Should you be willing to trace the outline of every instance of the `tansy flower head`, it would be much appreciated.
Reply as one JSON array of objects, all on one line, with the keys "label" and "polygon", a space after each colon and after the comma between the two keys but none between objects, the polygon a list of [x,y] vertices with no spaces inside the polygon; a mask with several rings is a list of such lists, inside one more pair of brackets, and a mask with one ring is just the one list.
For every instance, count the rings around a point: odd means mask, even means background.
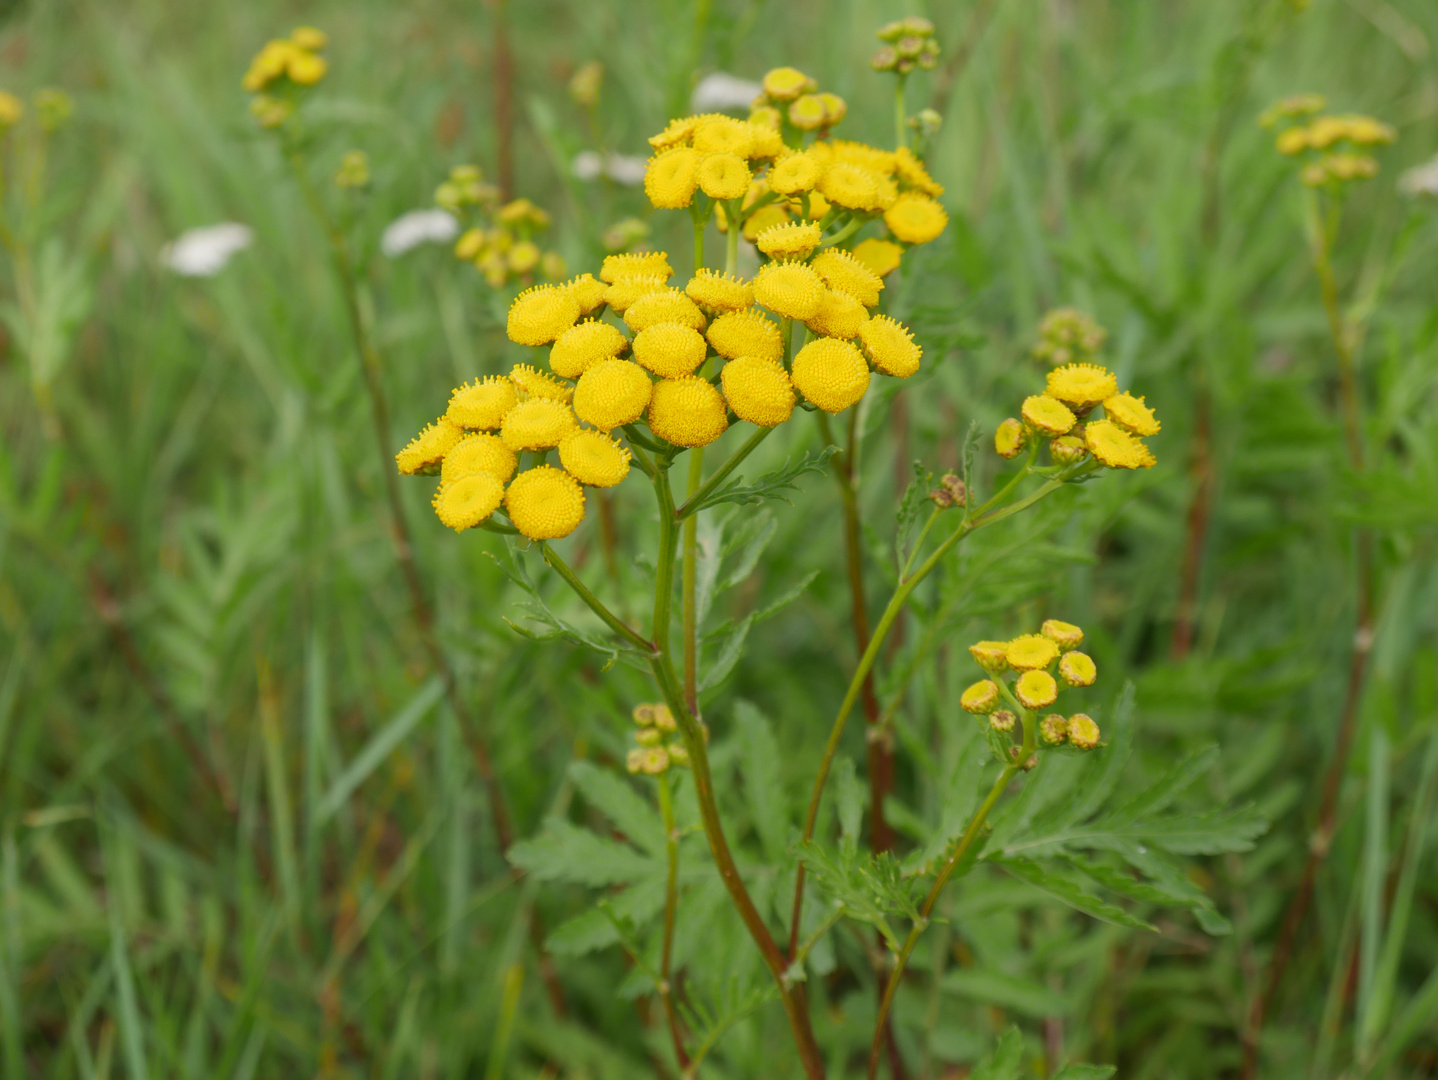
[{"label": "tansy flower head", "polygon": [[770,189],[779,194],[791,196],[812,191],[818,183],[822,173],[820,165],[810,154],[801,151],[790,154],[777,161],[769,168],[768,181]]},{"label": "tansy flower head", "polygon": [[1073,363],[1049,371],[1047,378],[1047,395],[1081,410],[1089,409],[1117,393],[1116,376],[1101,366],[1084,363]]},{"label": "tansy flower head", "polygon": [[921,244],[929,242],[938,237],[947,225],[948,216],[941,204],[926,195],[915,193],[907,193],[899,196],[884,213],[884,221],[896,238],[908,244]]},{"label": "tansy flower head", "polygon": [[553,285],[538,285],[521,292],[509,309],[507,324],[507,334],[512,341],[524,345],[543,345],[551,343],[563,332],[573,326],[580,316],[580,306],[569,289]]},{"label": "tansy flower head", "polygon": [[1105,416],[1129,432],[1139,436],[1151,436],[1156,434],[1162,429],[1153,411],[1144,404],[1145,399],[1125,392],[1108,398],[1103,401]]},{"label": "tansy flower head", "polygon": [[627,278],[657,276],[664,282],[674,274],[665,252],[650,252],[646,253],[625,253],[607,256],[604,260],[600,273],[600,280],[611,285]]},{"label": "tansy flower head", "polygon": [[510,380],[523,398],[540,398],[568,404],[572,396],[572,388],[552,377],[541,372],[529,365],[516,365],[510,372]]},{"label": "tansy flower head", "polygon": [[776,101],[791,101],[807,90],[811,80],[796,68],[784,66],[773,69],[763,76],[762,85],[765,95]]},{"label": "tansy flower head", "polygon": [[777,361],[783,357],[784,346],[779,327],[759,311],[751,309],[722,315],[709,326],[706,336],[710,344],[719,355],[730,360],[743,356],[751,356]]},{"label": "tansy flower head", "polygon": [[897,175],[904,184],[934,198],[944,195],[944,186],[932,178],[919,158],[908,147],[900,147],[893,155]]},{"label": "tansy flower head", "polygon": [[1069,718],[1068,725],[1068,731],[1069,741],[1078,748],[1086,750],[1093,749],[1099,745],[1100,731],[1095,721],[1089,715],[1080,713]]},{"label": "tansy flower head", "polygon": [[728,200],[739,198],[747,192],[752,176],[744,159],[736,154],[728,152],[711,153],[701,160],[697,173],[699,188],[713,199]]},{"label": "tansy flower head", "polygon": [[696,303],[712,312],[733,312],[749,307],[753,302],[752,286],[746,282],[739,281],[725,274],[701,268],[686,286],[685,292]]},{"label": "tansy flower head", "polygon": [[1042,719],[1039,726],[1039,736],[1044,745],[1055,746],[1061,744],[1066,740],[1068,732],[1068,720],[1060,714],[1049,714]]},{"label": "tansy flower head", "polygon": [[318,84],[327,72],[327,62],[321,57],[297,48],[287,57],[285,66],[287,74],[291,81],[300,86],[312,86]]},{"label": "tansy flower head", "polygon": [[568,289],[579,305],[582,315],[590,315],[603,306],[607,286],[605,282],[597,280],[589,273],[584,273],[566,283],[563,287]]},{"label": "tansy flower head", "polygon": [[794,408],[795,398],[790,377],[781,364],[777,361],[755,357],[741,357],[726,363],[721,372],[721,386],[728,405],[738,418],[761,427],[773,427],[788,420]]},{"label": "tansy flower head", "polygon": [[1028,433],[1022,422],[1014,418],[1007,418],[998,425],[995,434],[995,450],[1002,458],[1011,459],[1022,453],[1026,444]]},{"label": "tansy flower head", "polygon": [[1009,665],[1016,670],[1022,671],[1047,668],[1059,655],[1059,648],[1051,639],[1038,634],[1026,634],[1009,641],[1006,651],[1006,659]]},{"label": "tansy flower head", "polygon": [[433,470],[439,466],[444,456],[456,445],[462,434],[462,429],[444,416],[434,423],[425,426],[396,456],[398,471],[404,475],[412,475]]},{"label": "tansy flower head", "polygon": [[686,143],[691,137],[695,129],[704,117],[696,116],[690,116],[671,120],[664,131],[647,139],[653,148],[660,151]]},{"label": "tansy flower head", "polygon": [[850,253],[834,248],[829,248],[814,256],[809,265],[832,288],[851,295],[866,307],[874,307],[878,302],[879,294],[883,287],[882,279]]},{"label": "tansy flower head", "polygon": [[612,359],[598,361],[579,378],[574,394],[573,408],[579,419],[605,432],[635,421],[643,414],[651,399],[653,384],[643,368],[629,360]]},{"label": "tansy flower head", "polygon": [[847,103],[839,96],[832,92],[827,91],[817,94],[819,100],[825,111],[824,127],[833,127],[843,120],[847,114]]},{"label": "tansy flower head", "polygon": [[550,351],[549,360],[552,370],[563,378],[576,379],[595,363],[621,354],[628,345],[628,341],[616,327],[607,322],[587,319],[568,330],[557,339]]},{"label": "tansy flower head", "polygon": [[705,338],[691,327],[676,323],[659,323],[641,330],[635,337],[632,348],[635,361],[662,378],[676,378],[690,374],[704,361],[707,351]]},{"label": "tansy flower head", "polygon": [[835,161],[825,168],[817,187],[829,202],[842,207],[864,211],[876,210],[880,202],[877,176],[861,166],[842,161]]},{"label": "tansy flower head", "polygon": [[1083,630],[1078,626],[1050,618],[1043,623],[1040,631],[1042,635],[1055,643],[1061,651],[1068,651],[1082,643],[1084,636]]},{"label": "tansy flower head", "polygon": [[821,230],[816,223],[792,223],[773,226],[758,234],[755,245],[765,254],[776,259],[804,258],[818,246],[822,238]]},{"label": "tansy flower head", "polygon": [[804,263],[785,262],[767,264],[761,267],[753,282],[756,301],[778,315],[802,321],[813,317],[817,312],[824,296],[824,284],[819,275]]},{"label": "tansy flower head", "polygon": [[526,240],[514,244],[507,254],[507,261],[509,269],[517,275],[524,275],[533,270],[539,263],[542,256],[541,250],[537,244]]},{"label": "tansy flower head", "polygon": [[506,415],[500,433],[505,445],[515,452],[545,450],[557,447],[562,438],[576,427],[575,416],[568,406],[559,402],[542,398],[535,398],[519,404]]},{"label": "tansy flower head", "polygon": [[1105,465],[1112,468],[1148,468],[1155,464],[1154,456],[1142,442],[1110,420],[1098,420],[1085,425],[1084,436],[1086,445],[1096,458]]},{"label": "tansy flower head", "polygon": [[1007,659],[1008,642],[981,641],[969,647],[969,651],[979,666],[991,674],[997,674],[1006,670],[1008,666]]},{"label": "tansy flower head", "polygon": [[484,430],[494,430],[499,428],[506,413],[519,402],[515,385],[505,376],[488,376],[472,383],[465,383],[453,390],[445,416],[448,421],[461,427]]},{"label": "tansy flower head", "polygon": [[842,161],[859,166],[878,176],[889,176],[896,170],[896,159],[892,152],[857,141],[837,139],[829,143],[834,161]]},{"label": "tansy flower head", "polygon": [[803,94],[792,102],[788,108],[788,116],[791,123],[802,131],[813,131],[825,126],[827,122],[828,112],[823,101],[816,94]]},{"label": "tansy flower head", "polygon": [[1036,431],[1050,437],[1063,435],[1072,430],[1077,422],[1077,417],[1063,402],[1047,395],[1034,395],[1025,399],[1021,411],[1021,416],[1028,425]]},{"label": "tansy flower head", "polygon": [[592,430],[574,430],[564,437],[558,447],[559,457],[564,469],[582,483],[597,487],[612,487],[622,481],[629,471],[631,455],[627,448],[605,433]]},{"label": "tansy flower head", "polygon": [[456,531],[472,528],[489,518],[502,502],[505,493],[502,481],[487,472],[475,472],[456,479],[443,481],[432,500],[432,505],[442,523]]},{"label": "tansy flower head", "polygon": [[1015,684],[1014,693],[1021,704],[1028,709],[1037,709],[1051,705],[1057,698],[1058,688],[1054,677],[1044,670],[1029,670],[1022,673]]},{"label": "tansy flower head", "polygon": [[[778,135],[782,128],[782,115],[777,108],[772,105],[757,105],[751,109],[748,121],[752,126],[770,131]],[[782,137],[780,141],[782,149]]]},{"label": "tansy flower head", "polygon": [[814,333],[829,337],[848,339],[860,334],[869,320],[868,312],[857,300],[837,290],[825,288],[819,309],[804,325]]},{"label": "tansy flower head", "polygon": [[[771,124],[758,122],[751,116],[748,125],[752,140],[747,156],[750,160],[759,161],[772,160],[785,152],[786,148],[780,132],[781,122]],[[780,119],[776,110],[771,110],[776,121]]]},{"label": "tansy flower head", "polygon": [[485,433],[467,434],[445,454],[441,467],[440,475],[442,483],[449,483],[477,473],[485,473],[492,476],[502,483],[507,482],[514,473],[517,466],[517,456],[498,436]]},{"label": "tansy flower head", "polygon": [[851,343],[834,338],[819,338],[805,345],[794,358],[792,368],[792,382],[806,400],[832,415],[842,411],[860,401],[868,387],[871,372],[860,351]]},{"label": "tansy flower head", "polygon": [[629,306],[642,297],[655,293],[663,292],[669,287],[665,284],[666,278],[657,274],[626,277],[607,287],[604,301],[617,313],[622,315],[627,311]]},{"label": "tansy flower head", "polygon": [[[788,210],[783,206],[776,204],[770,204],[753,211],[743,222],[742,235],[752,242],[756,240],[759,234],[774,226],[784,224],[790,217]],[[716,217],[721,217],[724,209],[722,205],[716,207]]]},{"label": "tansy flower head", "polygon": [[532,540],[558,539],[569,535],[584,518],[585,498],[579,482],[562,469],[544,465],[521,472],[510,484],[504,496],[504,502],[511,521],[521,534]]},{"label": "tansy flower head", "polygon": [[682,291],[676,288],[668,288],[663,291],[651,293],[638,299],[625,310],[623,319],[632,330],[639,331],[661,323],[679,323],[701,332],[708,322],[698,306]]},{"label": "tansy flower head", "polygon": [[693,375],[675,379],[665,379],[655,385],[648,411],[648,426],[655,435],[675,445],[687,447],[704,446],[718,438],[728,428],[726,406],[720,393],[705,379]]},{"label": "tansy flower head", "polygon": [[1279,152],[1287,156],[1294,156],[1301,153],[1307,148],[1309,132],[1307,127],[1300,126],[1284,130],[1276,139],[1276,147]]},{"label": "tansy flower head", "polygon": [[900,378],[908,378],[919,369],[922,353],[921,347],[913,340],[912,333],[901,323],[887,316],[879,315],[872,318],[860,328],[859,335],[866,355],[877,370],[884,374]]},{"label": "tansy flower head", "polygon": [[317,28],[309,26],[301,26],[296,28],[291,32],[290,39],[298,48],[313,52],[323,51],[328,46],[329,40],[327,34]]},{"label": "tansy flower head", "polygon": [[740,158],[748,156],[753,144],[752,128],[748,123],[720,114],[703,117],[693,131],[691,142],[693,149],[702,155],[732,154]]},{"label": "tansy flower head", "polygon": [[676,146],[661,153],[649,160],[645,173],[644,184],[646,194],[656,208],[675,209],[689,206],[699,183],[698,175],[700,160],[700,154],[689,147]]},{"label": "tansy flower head", "polygon": [[992,680],[981,680],[968,687],[961,695],[960,704],[964,710],[977,715],[987,715],[993,712],[997,706],[999,698],[998,685]]},{"label": "tansy flower head", "polygon": [[1062,465],[1071,465],[1079,463],[1088,456],[1087,448],[1081,436],[1071,435],[1066,435],[1050,440],[1049,449],[1050,456],[1054,463]]},{"label": "tansy flower head", "polygon": [[903,251],[900,245],[891,241],[878,238],[868,238],[855,245],[852,252],[853,257],[875,274],[881,278],[886,276],[899,267]]},{"label": "tansy flower head", "polygon": [[1063,655],[1059,661],[1058,670],[1060,676],[1067,685],[1075,687],[1085,687],[1093,684],[1096,678],[1096,664],[1087,654],[1074,650]]}]

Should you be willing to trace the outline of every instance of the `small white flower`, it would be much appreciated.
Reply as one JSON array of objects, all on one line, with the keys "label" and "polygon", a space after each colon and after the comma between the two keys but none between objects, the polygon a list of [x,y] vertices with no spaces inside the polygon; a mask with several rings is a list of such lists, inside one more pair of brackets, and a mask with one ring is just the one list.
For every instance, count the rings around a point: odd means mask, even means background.
[{"label": "small white flower", "polygon": [[251,228],[241,223],[226,222],[214,225],[187,230],[162,249],[160,256],[162,264],[177,274],[187,277],[212,277],[222,269],[234,254],[250,246],[254,235]]},{"label": "small white flower", "polygon": [[579,180],[590,181],[604,175],[616,183],[628,186],[636,186],[643,183],[647,163],[644,158],[614,153],[601,154],[592,150],[585,150],[576,155],[572,166],[574,174]]},{"label": "small white flower", "polygon": [[1407,170],[1401,174],[1398,183],[1399,190],[1410,196],[1426,196],[1430,198],[1438,198],[1438,154],[1426,162]]},{"label": "small white flower", "polygon": [[742,79],[724,72],[716,72],[706,76],[696,85],[691,98],[691,110],[697,113],[720,111],[731,109],[748,109],[764,90],[759,83]]},{"label": "small white flower", "polygon": [[443,209],[426,209],[407,212],[387,226],[381,238],[381,249],[384,255],[392,258],[398,256],[423,243],[429,242],[444,243],[452,240],[459,234],[459,222],[454,215]]}]

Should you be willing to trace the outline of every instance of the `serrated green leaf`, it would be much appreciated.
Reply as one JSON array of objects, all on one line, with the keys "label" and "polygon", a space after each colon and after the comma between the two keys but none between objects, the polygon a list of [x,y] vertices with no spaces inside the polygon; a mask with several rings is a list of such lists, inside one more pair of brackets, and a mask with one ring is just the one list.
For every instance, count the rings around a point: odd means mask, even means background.
[{"label": "serrated green leaf", "polygon": [[755,620],[755,614],[751,613],[738,623],[723,639],[723,643],[713,660],[703,671],[697,683],[697,690],[702,693],[720,684],[732,671],[741,657],[747,636]]},{"label": "serrated green leaf", "polygon": [[1072,1010],[1072,1002],[1039,982],[993,970],[973,967],[953,970],[942,976],[941,985],[944,991],[974,1001],[1007,1009],[1031,1017],[1064,1016]]},{"label": "serrated green leaf", "polygon": [[743,772],[743,789],[750,806],[755,827],[769,862],[780,864],[788,861],[787,848],[791,830],[789,805],[785,797],[779,764],[779,748],[768,720],[757,708],[744,700],[735,704],[734,719],[740,750],[740,761]]},{"label": "serrated green leaf", "polygon": [[992,859],[1000,866],[1015,877],[1096,919],[1135,929],[1154,930],[1153,926],[1131,915],[1126,911],[1084,891],[1072,878],[1046,869],[1038,864],[1024,859]]},{"label": "serrated green leaf", "polygon": [[860,832],[867,792],[863,782],[859,780],[852,758],[840,758],[834,769],[833,778],[836,803],[842,840],[857,847],[860,837]]},{"label": "serrated green leaf", "polygon": [[576,761],[570,764],[569,772],[576,785],[589,803],[604,814],[630,841],[656,856],[665,856],[666,840],[662,820],[656,810],[641,797],[627,781],[612,770],[603,769],[586,761]]},{"label": "serrated green leaf", "polygon": [[896,573],[901,572],[907,556],[909,541],[919,518],[928,500],[927,495],[933,484],[933,474],[926,469],[921,461],[915,460],[912,464],[914,476],[905,489],[896,512],[895,536],[893,551]]},{"label": "serrated green leaf", "polygon": [[1132,822],[1157,813],[1166,808],[1174,799],[1211,768],[1218,758],[1219,752],[1217,745],[1209,745],[1191,753],[1160,779],[1115,810],[1106,820],[1116,824]]},{"label": "serrated green leaf", "polygon": [[662,876],[635,883],[608,900],[611,914],[597,906],[593,907],[557,926],[546,938],[547,945],[556,955],[581,956],[619,943],[620,937],[613,916],[617,916],[640,928],[655,918],[663,909],[667,881]]},{"label": "serrated green leaf", "polygon": [[901,944],[889,923],[888,917],[895,909],[891,897],[881,888],[877,888],[874,876],[867,873],[867,863],[861,865],[852,849],[847,853],[832,854],[813,841],[801,842],[794,850],[807,869],[815,885],[839,903],[847,916],[875,927],[883,936],[890,949],[897,952]]},{"label": "serrated green leaf", "polygon": [[1217,912],[1209,898],[1194,886],[1185,882],[1186,887],[1181,886],[1174,880],[1149,881],[1135,878],[1119,869],[1099,863],[1092,859],[1066,856],[1066,861],[1076,870],[1112,891],[1137,901],[1168,907],[1176,906],[1192,910],[1206,932],[1215,935],[1229,934],[1232,928],[1230,923]]},{"label": "serrated green leaf", "polygon": [[1115,788],[1128,759],[1133,739],[1133,716],[1135,692],[1133,681],[1126,681],[1117,698],[1103,732],[1107,741],[1101,752],[1101,768],[1097,776],[1083,785],[1081,796],[1072,803],[1068,813],[1061,820],[1062,825],[1082,821],[1092,816],[1107,800]]},{"label": "serrated green leaf", "polygon": [[970,1080],[1022,1080],[1021,1060],[1023,1047],[1023,1036],[1017,1027],[1011,1026],[1001,1036],[993,1052],[976,1066],[970,1076]]},{"label": "serrated green leaf", "polygon": [[760,504],[766,501],[790,502],[781,492],[798,489],[797,480],[805,474],[822,472],[838,447],[829,446],[817,454],[807,454],[796,463],[787,463],[779,469],[763,475],[754,483],[746,483],[740,478],[731,481],[709,495],[695,510],[704,509],[727,503],[742,505]]},{"label": "serrated green leaf", "polygon": [[514,843],[506,854],[510,862],[542,881],[562,881],[594,887],[638,882],[663,871],[662,864],[643,855],[633,848],[597,834],[559,818],[546,818],[544,830],[539,836]]}]

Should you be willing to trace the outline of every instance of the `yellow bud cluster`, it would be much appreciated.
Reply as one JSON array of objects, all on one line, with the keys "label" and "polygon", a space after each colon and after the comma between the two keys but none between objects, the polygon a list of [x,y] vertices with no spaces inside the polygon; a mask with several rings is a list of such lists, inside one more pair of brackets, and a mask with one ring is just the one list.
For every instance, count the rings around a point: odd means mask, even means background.
[{"label": "yellow bud cluster", "polygon": [[[1011,418],[1001,422],[995,434],[995,451],[1004,458],[1014,458],[1036,439],[1050,439],[1050,452],[1056,464],[1075,465],[1090,455],[1099,463],[1110,468],[1149,468],[1157,462],[1142,438],[1157,434],[1162,426],[1143,398],[1119,391],[1116,377],[1104,367],[1088,363],[1069,363],[1049,372],[1045,393],[1028,397],[1021,407],[1022,420]],[[1104,414],[1096,420],[1092,414],[1101,405]]]},{"label": "yellow bud cluster", "polygon": [[1264,113],[1260,120],[1264,127],[1276,127],[1284,122],[1305,120],[1280,130],[1274,142],[1279,154],[1302,159],[1301,180],[1310,187],[1332,187],[1378,175],[1378,162],[1367,151],[1394,143],[1397,133],[1392,126],[1366,115],[1315,115],[1323,106],[1323,99],[1316,95],[1304,95],[1279,102]]},{"label": "yellow bud cluster", "polygon": [[242,88],[249,93],[259,94],[283,81],[295,87],[311,87],[320,82],[327,72],[327,63],[319,54],[327,47],[328,39],[324,33],[311,27],[299,27],[287,38],[273,39],[266,43],[255,56],[241,81]]},{"label": "yellow bud cluster", "polygon": [[[1025,739],[1032,745],[1035,739],[1040,746],[1056,746],[1066,741],[1081,749],[1091,749],[1099,744],[1098,726],[1084,713],[1069,718],[1053,713],[1039,718],[1036,713],[1053,705],[1064,687],[1086,687],[1093,684],[1097,676],[1096,666],[1090,656],[1076,650],[1085,635],[1078,626],[1057,620],[1047,620],[1037,634],[1025,634],[1008,641],[981,641],[970,646],[970,653],[988,676],[969,686],[959,697],[962,710],[988,719],[989,726],[997,733],[1008,733],[1014,730],[1017,714],[1000,706],[1005,699],[1024,712]],[[1005,673],[1013,674],[1011,683]]]},{"label": "yellow bud cluster", "polygon": [[1107,333],[1093,318],[1076,308],[1064,307],[1049,311],[1041,321],[1038,330],[1038,340],[1032,350],[1033,358],[1053,366],[1060,366],[1075,362],[1090,362],[1106,341]]},{"label": "yellow bud cluster", "polygon": [[[435,194],[440,206],[459,217],[477,213],[483,221],[464,231],[454,246],[455,257],[474,265],[491,288],[500,289],[515,281],[531,284],[538,275],[557,283],[567,275],[567,266],[559,252],[544,249],[539,242],[552,221],[549,214],[525,197],[501,204],[499,189],[483,181],[481,172],[476,166],[457,166]],[[573,294],[583,314],[588,314],[597,305],[592,291],[578,279],[560,286]]]}]

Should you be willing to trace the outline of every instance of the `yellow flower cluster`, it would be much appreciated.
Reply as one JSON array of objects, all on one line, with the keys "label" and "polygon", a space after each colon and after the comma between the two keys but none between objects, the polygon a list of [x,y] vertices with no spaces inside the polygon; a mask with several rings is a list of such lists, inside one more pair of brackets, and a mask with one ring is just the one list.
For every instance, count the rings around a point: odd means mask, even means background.
[{"label": "yellow flower cluster", "polygon": [[288,38],[273,39],[266,43],[253,59],[242,80],[243,89],[257,96],[251,101],[251,111],[264,127],[279,127],[292,113],[294,108],[293,89],[311,87],[319,83],[327,74],[327,62],[320,54],[328,45],[328,36],[314,27],[303,26],[295,29]]},{"label": "yellow flower cluster", "polygon": [[629,751],[626,758],[626,767],[631,774],[660,775],[672,767],[688,767],[689,759],[687,750],[677,735],[677,725],[670,709],[664,703],[636,705],[632,715],[637,728],[634,735],[636,746]]},{"label": "yellow flower cluster", "polygon": [[[973,684],[964,691],[959,702],[965,711],[988,718],[989,725],[998,732],[1012,732],[1017,718],[1014,712],[1000,707],[1005,700],[1031,713],[1053,706],[1062,687],[1087,687],[1095,682],[1097,674],[1093,659],[1076,649],[1083,641],[1083,632],[1078,626],[1050,619],[1043,624],[1039,634],[1024,634],[1010,641],[982,641],[970,646],[971,655],[989,677]],[[1097,724],[1087,715],[1080,713],[1066,718],[1060,714],[1046,714],[1039,724],[1039,741],[1049,747],[1068,741],[1081,750],[1097,747],[1100,736]],[[1012,671],[1012,683],[1003,677]]]},{"label": "yellow flower cluster", "polygon": [[[1049,372],[1045,393],[1028,397],[1021,408],[1022,419],[1008,418],[999,425],[995,438],[995,450],[1006,459],[1018,456],[1032,440],[1040,438],[1050,440],[1050,452],[1057,463],[1074,464],[1091,454],[1103,465],[1112,468],[1150,468],[1156,460],[1141,438],[1157,434],[1162,427],[1143,398],[1119,391],[1116,377],[1104,367],[1088,363],[1070,363]],[[1101,406],[1104,417],[1093,420],[1091,413]]]},{"label": "yellow flower cluster", "polygon": [[473,264],[491,288],[499,289],[517,280],[530,285],[537,275],[556,282],[567,275],[564,258],[556,251],[543,249],[538,241],[551,225],[551,216],[527,198],[520,198],[501,204],[499,189],[485,181],[480,169],[472,164],[452,168],[449,178],[436,190],[436,201],[447,211],[475,221],[457,240],[454,251],[457,258]]},{"label": "yellow flower cluster", "polygon": [[19,124],[24,115],[24,103],[20,98],[11,92],[0,90],[0,134]]},{"label": "yellow flower cluster", "polygon": [[1035,359],[1053,366],[1060,366],[1075,362],[1089,362],[1106,342],[1107,332],[1088,314],[1071,306],[1052,310],[1045,315],[1038,328],[1038,340],[1031,352]]},{"label": "yellow flower cluster", "polygon": [[1379,163],[1366,151],[1395,142],[1397,132],[1389,125],[1365,115],[1313,115],[1323,108],[1324,101],[1319,95],[1302,95],[1281,101],[1264,113],[1259,123],[1270,128],[1288,124],[1276,137],[1276,147],[1283,155],[1303,158],[1302,181],[1310,187],[1324,187],[1376,176]]}]

